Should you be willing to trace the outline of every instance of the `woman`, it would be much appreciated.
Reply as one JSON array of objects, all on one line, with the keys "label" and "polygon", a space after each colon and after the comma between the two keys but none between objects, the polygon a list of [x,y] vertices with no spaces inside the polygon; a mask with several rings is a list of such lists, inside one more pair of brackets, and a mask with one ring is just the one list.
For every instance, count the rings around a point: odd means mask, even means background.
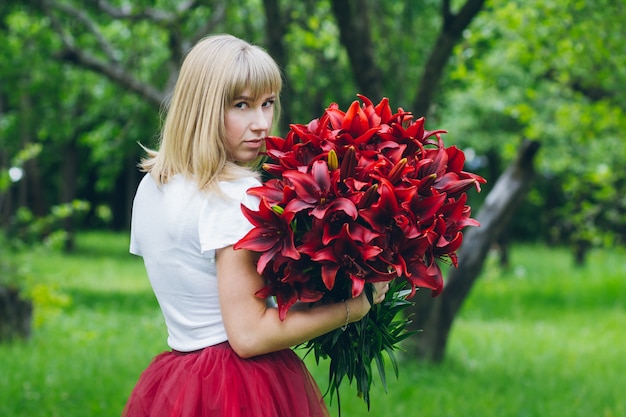
[{"label": "woman", "polygon": [[[138,188],[133,207],[130,252],[143,257],[149,279],[162,310],[168,330],[168,343],[172,350],[158,355],[141,376],[122,414],[126,417],[147,416],[328,416],[328,411],[318,388],[302,362],[290,347],[360,319],[372,308],[364,295],[346,301],[290,311],[285,320],[280,320],[276,309],[254,294],[265,285],[255,266],[256,255],[250,251],[233,249],[233,245],[252,228],[240,210],[241,203],[256,210],[259,202],[245,191],[259,184],[256,174],[245,165],[256,160],[278,112],[281,74],[274,60],[262,49],[230,35],[218,35],[203,39],[190,50],[183,63],[162,131],[159,152],[150,151],[140,167],[147,173]],[[381,302],[388,287],[377,283],[374,303]]]}]

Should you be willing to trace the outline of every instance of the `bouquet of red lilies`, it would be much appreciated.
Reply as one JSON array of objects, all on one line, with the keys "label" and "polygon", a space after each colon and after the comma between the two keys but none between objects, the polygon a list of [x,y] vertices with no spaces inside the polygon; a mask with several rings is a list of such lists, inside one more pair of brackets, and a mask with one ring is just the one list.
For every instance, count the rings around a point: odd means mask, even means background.
[{"label": "bouquet of red lilies", "polygon": [[386,98],[376,105],[360,94],[345,113],[332,103],[321,117],[305,125],[293,124],[286,138],[267,137],[266,154],[270,160],[262,166],[271,178],[248,192],[260,198],[259,211],[241,208],[254,228],[234,246],[261,252],[256,268],[268,284],[256,294],[261,297],[275,296],[281,320],[285,318],[290,307],[297,302],[337,301],[357,296],[374,281],[395,281],[385,301],[376,307],[361,321],[311,341],[307,345],[320,358],[331,358],[330,389],[337,390],[344,376],[357,380],[358,390],[369,406],[369,388],[371,384],[371,362],[375,360],[385,383],[381,352],[386,351],[396,366],[392,353],[397,343],[408,335],[405,328],[408,319],[394,321],[394,317],[410,303],[406,300],[419,287],[430,288],[434,297],[443,290],[442,272],[437,261],[443,260],[457,266],[456,251],[461,244],[463,227],[479,225],[470,215],[466,192],[474,186],[479,192],[484,179],[477,175],[463,171],[465,157],[462,151],[454,146],[445,148],[441,138],[442,130],[425,131],[423,118],[414,120],[412,114],[401,109],[393,113]]}]

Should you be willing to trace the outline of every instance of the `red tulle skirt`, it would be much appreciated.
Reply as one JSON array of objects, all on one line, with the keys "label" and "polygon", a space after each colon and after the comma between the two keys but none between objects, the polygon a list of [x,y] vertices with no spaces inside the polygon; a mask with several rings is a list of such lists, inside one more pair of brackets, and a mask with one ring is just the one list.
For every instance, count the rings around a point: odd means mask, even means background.
[{"label": "red tulle skirt", "polygon": [[122,417],[311,417],[327,417],[329,413],[319,389],[301,359],[290,349],[242,360],[226,342],[191,353],[165,352],[157,356],[142,374],[132,392],[123,412]]}]

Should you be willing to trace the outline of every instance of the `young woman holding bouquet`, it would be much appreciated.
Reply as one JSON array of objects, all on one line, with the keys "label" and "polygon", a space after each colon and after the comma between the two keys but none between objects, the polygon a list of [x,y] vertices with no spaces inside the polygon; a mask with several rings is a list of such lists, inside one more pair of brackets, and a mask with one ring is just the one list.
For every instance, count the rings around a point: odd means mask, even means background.
[{"label": "young woman holding bouquet", "polygon": [[[171,417],[328,416],[328,411],[318,388],[299,357],[289,348],[360,319],[370,310],[371,306],[364,293],[347,301],[292,310],[282,321],[276,308],[254,294],[266,285],[256,269],[256,253],[246,250],[234,250],[232,246],[253,227],[242,213],[241,204],[256,210],[260,202],[245,192],[251,187],[260,185],[256,173],[245,165],[256,160],[278,112],[281,75],[276,63],[265,51],[231,35],[218,35],[203,39],[190,50],[183,63],[163,127],[159,151],[150,151],[140,167],[147,173],[138,188],[133,207],[130,252],[143,257],[149,279],[162,310],[168,330],[168,343],[172,350],[159,354],[143,373],[131,394],[123,413],[124,417],[163,416]],[[389,286],[382,283],[374,285],[374,304],[382,302]]]}]

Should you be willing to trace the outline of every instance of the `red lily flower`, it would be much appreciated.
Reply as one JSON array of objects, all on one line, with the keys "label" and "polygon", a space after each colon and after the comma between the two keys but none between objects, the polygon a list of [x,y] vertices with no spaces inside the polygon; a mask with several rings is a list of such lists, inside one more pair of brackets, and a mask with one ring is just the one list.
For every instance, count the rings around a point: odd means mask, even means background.
[{"label": "red lily flower", "polygon": [[378,190],[380,197],[377,202],[373,204],[368,208],[364,209],[359,212],[360,217],[364,219],[377,233],[385,233],[392,225],[396,225],[407,232],[410,231],[410,222],[403,210],[401,210],[395,195],[393,186],[382,178]]},{"label": "red lily flower", "polygon": [[339,236],[332,245],[323,246],[318,238],[312,238],[314,234],[309,234],[306,242],[298,248],[301,252],[310,256],[311,260],[321,264],[321,279],[328,290],[333,289],[338,271],[342,269],[352,282],[352,296],[355,297],[359,295],[363,288],[366,278],[370,271],[366,261],[372,259],[380,253],[382,249],[359,240],[365,240],[369,238],[360,233],[353,234],[346,223],[342,228]]},{"label": "red lily flower", "polygon": [[262,185],[257,187],[253,187],[248,190],[248,194],[258,196],[260,199],[265,198],[270,206],[280,205],[281,207],[293,198],[295,198],[295,192],[292,187],[287,186],[284,181],[274,178],[267,181]]},{"label": "red lily flower", "polygon": [[351,296],[359,295],[366,282],[405,277],[413,291],[417,287],[431,288],[435,296],[442,290],[443,282],[438,260],[448,260],[457,265],[456,251],[461,245],[463,227],[479,225],[471,216],[465,193],[474,186],[478,192],[485,179],[475,174],[463,171],[466,156],[455,146],[446,148],[441,137],[445,130],[425,130],[425,118],[413,119],[412,114],[400,108],[394,113],[385,97],[376,107],[367,97],[358,95],[362,105],[355,100],[345,113],[333,102],[321,116],[305,125],[293,124],[286,138],[269,137],[266,141],[266,154],[270,159],[263,167],[273,178],[248,192],[263,199],[258,212],[243,211],[255,228],[236,245],[262,252],[257,268],[269,283],[258,295],[276,295],[282,319],[295,300],[312,300],[331,293],[340,279],[340,288],[351,288]]},{"label": "red lily flower", "polygon": [[300,254],[296,249],[294,245],[294,237],[293,232],[289,226],[290,216],[287,212],[284,216],[277,213],[270,207],[265,199],[262,199],[259,206],[259,211],[253,211],[242,204],[241,207],[244,215],[255,227],[248,232],[245,236],[234,245],[234,249],[239,249],[243,248],[259,252],[261,253],[257,266],[257,271],[262,274],[267,264],[275,255],[279,253],[288,258],[295,259],[300,259]]},{"label": "red lily flower", "polygon": [[333,211],[340,210],[350,217],[356,220],[357,214],[357,209],[353,202],[346,198],[336,198],[332,193],[329,170],[326,162],[322,160],[318,160],[313,163],[311,171],[311,175],[297,171],[287,171],[283,175],[293,186],[297,198],[290,201],[285,207],[285,211],[296,213],[308,209],[312,209],[311,215],[319,219],[323,219],[326,215],[327,211]]},{"label": "red lily flower", "polygon": [[433,184],[433,188],[448,195],[451,199],[464,193],[472,187],[479,187],[479,182],[474,178],[466,178],[462,179],[456,172],[447,172],[437,181]]},{"label": "red lily flower", "polygon": [[411,269],[411,274],[406,278],[416,287],[428,288],[432,290],[431,296],[435,297],[440,294],[443,289],[443,278],[441,270],[438,264],[434,261],[429,264],[418,261],[410,264]]},{"label": "red lily flower", "polygon": [[298,300],[298,294],[293,285],[283,284],[279,281],[270,281],[270,283],[255,293],[255,295],[261,298],[268,298],[271,296],[275,296],[277,301],[280,320],[285,320],[288,311]]}]

